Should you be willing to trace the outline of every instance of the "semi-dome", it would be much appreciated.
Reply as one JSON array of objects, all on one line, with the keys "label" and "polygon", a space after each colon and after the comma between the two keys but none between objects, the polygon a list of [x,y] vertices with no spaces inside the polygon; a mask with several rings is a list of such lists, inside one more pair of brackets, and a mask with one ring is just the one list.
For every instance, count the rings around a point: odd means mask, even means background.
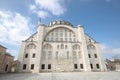
[{"label": "semi-dome", "polygon": [[51,22],[47,25],[50,27],[56,25],[66,25],[73,26],[70,22],[63,20],[57,20],[52,22]]}]

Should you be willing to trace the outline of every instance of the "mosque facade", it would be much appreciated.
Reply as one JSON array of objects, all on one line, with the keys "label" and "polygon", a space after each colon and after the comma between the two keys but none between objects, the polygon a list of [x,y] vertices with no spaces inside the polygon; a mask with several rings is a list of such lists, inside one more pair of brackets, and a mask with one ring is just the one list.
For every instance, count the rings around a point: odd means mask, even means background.
[{"label": "mosque facade", "polygon": [[47,25],[40,23],[39,22],[38,27],[36,33],[35,33],[22,42],[20,52],[18,58],[17,71],[20,72],[33,72],[37,73],[42,72],[84,72],[88,71],[89,72],[96,71],[100,72],[103,71],[107,71],[107,69],[103,59],[99,43],[97,42],[87,34],[84,31],[84,27],[80,25],[76,26],[76,27],[71,24],[70,22],[62,20],[58,20],[51,22]]}]

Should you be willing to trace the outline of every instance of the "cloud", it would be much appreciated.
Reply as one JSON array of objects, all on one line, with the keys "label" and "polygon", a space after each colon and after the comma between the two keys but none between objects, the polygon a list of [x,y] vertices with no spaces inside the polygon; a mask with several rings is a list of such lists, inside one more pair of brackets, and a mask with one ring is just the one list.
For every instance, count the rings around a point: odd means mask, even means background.
[{"label": "cloud", "polygon": [[105,44],[101,44],[101,47],[103,54],[112,55],[111,57],[116,56],[116,55],[120,56],[120,48],[111,48],[107,45]]},{"label": "cloud", "polygon": [[39,17],[44,18],[45,18],[51,15],[59,16],[63,14],[65,14],[63,13],[67,10],[66,9],[63,4],[64,2],[64,0],[51,0],[53,1],[49,0],[35,0],[35,3],[31,5],[30,6],[30,10],[34,13],[38,15]]},{"label": "cloud", "polygon": [[33,13],[37,14],[38,17],[45,18],[49,16],[48,12],[44,11],[45,10],[40,10],[34,5],[30,5],[30,9],[32,12]]},{"label": "cloud", "polygon": [[0,41],[1,43],[5,43],[14,45],[18,45],[20,42],[28,37],[32,31],[31,32],[30,27],[34,26],[31,24],[30,23],[30,19],[20,14],[21,13],[6,11],[0,11]]}]

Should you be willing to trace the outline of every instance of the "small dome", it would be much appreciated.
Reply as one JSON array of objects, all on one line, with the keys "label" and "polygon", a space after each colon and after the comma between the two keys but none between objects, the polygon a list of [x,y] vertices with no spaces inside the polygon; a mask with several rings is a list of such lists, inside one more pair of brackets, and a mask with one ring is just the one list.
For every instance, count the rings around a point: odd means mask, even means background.
[{"label": "small dome", "polygon": [[83,26],[79,24],[77,27],[83,27]]},{"label": "small dome", "polygon": [[73,26],[70,22],[62,20],[57,20],[52,22],[51,22],[47,25],[50,27],[56,25],[66,25]]}]

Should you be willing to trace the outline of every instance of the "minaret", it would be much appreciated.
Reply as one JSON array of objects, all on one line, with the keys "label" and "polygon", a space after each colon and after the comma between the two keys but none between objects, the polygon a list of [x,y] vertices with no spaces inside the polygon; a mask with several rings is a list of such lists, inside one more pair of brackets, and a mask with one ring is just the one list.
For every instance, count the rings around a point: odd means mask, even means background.
[{"label": "minaret", "polygon": [[37,54],[37,60],[36,65],[37,63],[37,68],[35,72],[39,72],[41,68],[40,65],[41,65],[40,61],[41,63],[41,58],[42,48],[43,44],[42,46],[43,40],[44,36],[43,38],[44,33],[44,29],[45,25],[41,23],[41,19],[40,17],[37,25],[38,29],[37,27],[37,39],[38,37],[37,45],[38,43],[37,48],[37,52],[38,56]]}]

